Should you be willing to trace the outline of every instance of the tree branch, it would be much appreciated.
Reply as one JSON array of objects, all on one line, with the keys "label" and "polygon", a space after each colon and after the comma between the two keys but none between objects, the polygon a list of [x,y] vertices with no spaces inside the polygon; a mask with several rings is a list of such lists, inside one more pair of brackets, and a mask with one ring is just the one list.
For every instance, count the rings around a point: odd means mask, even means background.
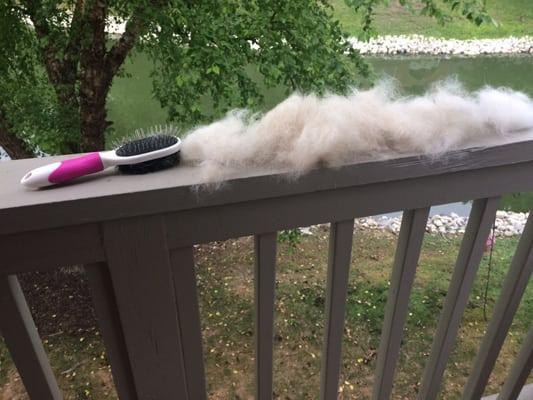
[{"label": "tree branch", "polygon": [[58,55],[60,52],[56,42],[50,37],[52,32],[48,22],[42,12],[42,5],[40,0],[27,0],[24,2],[27,14],[33,24],[37,38],[42,40],[40,47],[44,66],[50,81],[53,85],[59,100],[60,104],[66,107],[78,108],[78,101],[75,88],[79,57],[79,49],[81,38],[81,23],[83,0],[78,0],[76,6],[72,21],[69,41],[64,52],[64,58],[60,59]]},{"label": "tree branch", "polygon": [[[41,52],[47,73],[52,83],[56,83],[59,82],[61,75],[61,63],[57,56],[58,51],[53,40],[45,40],[46,45],[41,45]],[[36,35],[38,39],[47,39],[50,34],[50,28],[45,18],[40,15],[41,2],[38,0],[29,0],[25,2],[26,10],[35,30]]]},{"label": "tree branch", "polygon": [[107,53],[105,61],[108,75],[112,79],[116,74],[122,65],[125,59],[136,43],[141,33],[145,28],[145,20],[141,17],[140,12],[133,15],[127,22],[124,33],[122,34],[120,38]]},{"label": "tree branch", "polygon": [[[81,47],[81,43],[82,35],[84,27],[83,12],[84,4],[84,0],[77,0],[73,13],[69,34],[69,40],[66,47],[65,54],[65,63],[69,64],[76,69],[76,67],[79,61]],[[74,81],[76,78],[74,76]]]},{"label": "tree branch", "polygon": [[12,159],[30,158],[34,157],[34,154],[26,143],[12,132],[12,128],[10,124],[5,117],[5,115],[2,109],[0,109],[0,145],[7,153]]},{"label": "tree branch", "polygon": [[[146,18],[144,14],[146,10],[144,7],[139,7],[134,12],[126,24],[125,31],[115,45],[111,48],[106,56],[106,67],[111,78],[116,74],[122,65],[130,51],[132,50],[140,36],[146,28]],[[163,0],[151,0],[151,6],[155,9],[160,8],[167,4],[167,1]]]}]

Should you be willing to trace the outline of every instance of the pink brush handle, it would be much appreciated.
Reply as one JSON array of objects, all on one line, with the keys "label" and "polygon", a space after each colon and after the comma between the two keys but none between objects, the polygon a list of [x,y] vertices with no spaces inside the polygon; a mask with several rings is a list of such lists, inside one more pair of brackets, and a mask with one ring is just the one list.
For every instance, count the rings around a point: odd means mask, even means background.
[{"label": "pink brush handle", "polygon": [[99,153],[95,152],[72,159],[61,162],[60,166],[52,172],[48,178],[49,181],[56,184],[65,182],[70,180],[101,171],[105,168]]}]

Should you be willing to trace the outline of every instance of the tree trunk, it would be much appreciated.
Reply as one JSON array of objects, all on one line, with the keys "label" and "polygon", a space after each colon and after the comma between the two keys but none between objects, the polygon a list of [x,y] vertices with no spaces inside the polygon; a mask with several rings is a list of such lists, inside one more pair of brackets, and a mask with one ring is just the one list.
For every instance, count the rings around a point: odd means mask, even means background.
[{"label": "tree trunk", "polygon": [[23,140],[19,138],[11,131],[11,127],[8,121],[6,119],[1,109],[0,112],[0,145],[12,159],[33,158],[34,154],[29,147]]},{"label": "tree trunk", "polygon": [[[78,64],[83,30],[82,9],[84,0],[78,0],[76,3],[67,42],[65,47],[61,47],[61,41],[53,40],[51,26],[46,18],[46,12],[43,11],[41,2],[29,1],[24,2],[28,17],[32,21],[36,35],[40,41],[40,49],[42,61],[49,80],[55,91],[62,113],[70,118],[77,123],[79,116],[79,107],[76,84],[78,73]],[[62,147],[71,152],[79,152],[80,148],[79,141],[65,141]]]},{"label": "tree trunk", "polygon": [[81,150],[85,152],[103,150],[105,145],[104,133],[109,124],[106,120],[106,99],[110,86],[112,78],[107,70],[105,61],[106,51],[106,41],[105,24],[107,12],[107,2],[99,0],[92,0],[87,16],[87,22],[89,39],[86,46],[83,45],[80,57],[81,76],[79,101],[80,105],[80,118],[82,142]]},{"label": "tree trunk", "polygon": [[104,149],[105,145],[105,138],[104,133],[110,122],[106,121],[107,113],[105,106],[106,102],[107,89],[104,87],[99,78],[95,78],[93,82],[82,83],[80,89],[81,94],[80,99],[80,112],[81,134],[82,138],[81,149],[84,152],[100,151]]},{"label": "tree trunk", "polygon": [[[145,5],[141,6],[135,10],[132,16],[126,24],[125,31],[119,39],[107,53],[106,48],[105,20],[107,12],[107,5],[105,1],[93,0],[92,8],[87,17],[86,25],[91,27],[91,36],[90,45],[82,50],[80,59],[81,63],[81,78],[79,102],[80,106],[80,116],[82,139],[82,151],[95,151],[102,150],[105,145],[105,131],[111,123],[107,121],[106,98],[113,79],[122,66],[127,56],[134,46],[145,27]],[[159,8],[165,3],[152,0],[152,5]]]}]

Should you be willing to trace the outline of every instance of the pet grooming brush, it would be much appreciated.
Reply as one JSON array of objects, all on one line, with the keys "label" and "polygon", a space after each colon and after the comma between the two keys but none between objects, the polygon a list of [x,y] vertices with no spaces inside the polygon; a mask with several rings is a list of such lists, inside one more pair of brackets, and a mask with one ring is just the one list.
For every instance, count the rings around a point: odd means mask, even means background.
[{"label": "pet grooming brush", "polygon": [[27,173],[21,180],[22,185],[34,189],[67,182],[80,177],[101,171],[112,166],[118,166],[119,171],[128,174],[141,174],[156,171],[174,166],[179,162],[179,151],[181,147],[181,142],[179,138],[172,135],[162,134],[157,134],[128,142],[114,150],[109,151],[89,153],[75,158],[46,165],[35,169]]}]

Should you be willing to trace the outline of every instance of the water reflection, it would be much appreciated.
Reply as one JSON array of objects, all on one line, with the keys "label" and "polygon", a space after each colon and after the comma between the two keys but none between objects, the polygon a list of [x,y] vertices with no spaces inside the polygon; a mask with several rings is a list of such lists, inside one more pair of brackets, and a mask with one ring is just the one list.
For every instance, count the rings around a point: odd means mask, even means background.
[{"label": "water reflection", "polygon": [[[468,91],[478,90],[486,85],[507,87],[524,92],[533,97],[533,56],[485,56],[473,58],[449,57],[399,57],[389,58],[367,57],[378,77],[388,76],[396,79],[401,89],[405,94],[414,95],[421,94],[436,82],[452,78],[459,80]],[[136,129],[160,123],[166,120],[166,112],[152,96],[152,86],[150,76],[151,62],[141,53],[126,65],[126,77],[116,79],[111,90],[108,101],[109,115],[114,124],[115,132],[121,136]],[[533,204],[533,194],[505,197],[502,202],[503,208],[519,211],[527,211]],[[286,97],[287,93],[285,88],[265,89],[266,109],[270,108]],[[446,213],[453,211],[463,216],[468,213],[468,207],[463,204],[446,205]]]},{"label": "water reflection", "polygon": [[533,96],[533,56],[516,56],[512,57],[494,56],[485,56],[473,58],[444,58],[440,57],[380,58],[374,57],[368,59],[373,67],[375,72],[379,76],[391,76],[397,79],[402,90],[407,94],[421,94],[434,83],[440,81],[448,79],[452,77],[457,79],[470,91],[479,89],[487,85],[498,87],[503,86],[524,92]]}]

